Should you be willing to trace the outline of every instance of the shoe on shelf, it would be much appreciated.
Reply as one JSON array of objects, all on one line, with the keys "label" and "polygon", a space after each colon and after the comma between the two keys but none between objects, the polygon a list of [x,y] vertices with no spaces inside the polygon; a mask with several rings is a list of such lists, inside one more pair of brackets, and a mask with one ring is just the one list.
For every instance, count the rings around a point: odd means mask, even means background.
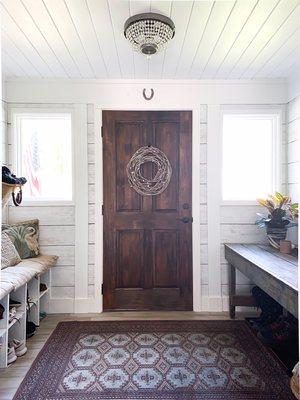
[{"label": "shoe on shelf", "polygon": [[15,352],[15,348],[13,346],[9,344],[8,346],[7,363],[8,364],[10,364],[16,361],[17,359],[16,353]]},{"label": "shoe on shelf", "polygon": [[18,301],[11,298],[9,300],[9,307],[16,307],[16,308],[22,305],[21,302]]},{"label": "shoe on shelf", "polygon": [[40,292],[43,292],[47,290],[47,285],[44,283],[40,283]]},{"label": "shoe on shelf", "polygon": [[16,356],[19,357],[23,356],[27,351],[27,349],[26,345],[25,340],[23,340],[13,339],[12,343],[11,343],[14,348]]},{"label": "shoe on shelf", "polygon": [[297,325],[294,323],[287,320],[282,319],[282,320],[275,324],[275,323],[271,324],[268,329],[260,330],[257,335],[259,339],[263,341],[263,342],[272,346],[283,344],[296,339],[297,337]]},{"label": "shoe on shelf", "polygon": [[9,322],[11,322],[14,318],[15,317],[17,312],[16,307],[11,307],[9,310]]},{"label": "shoe on shelf", "polygon": [[28,339],[32,337],[35,333],[38,326],[36,325],[31,321],[27,321],[26,326],[26,338]]},{"label": "shoe on shelf", "polygon": [[4,318],[3,317],[5,309],[3,305],[1,303],[0,306],[0,320]]},{"label": "shoe on shelf", "polygon": [[42,311],[40,313],[40,321],[44,319],[45,317],[46,319],[47,313],[43,311]]}]

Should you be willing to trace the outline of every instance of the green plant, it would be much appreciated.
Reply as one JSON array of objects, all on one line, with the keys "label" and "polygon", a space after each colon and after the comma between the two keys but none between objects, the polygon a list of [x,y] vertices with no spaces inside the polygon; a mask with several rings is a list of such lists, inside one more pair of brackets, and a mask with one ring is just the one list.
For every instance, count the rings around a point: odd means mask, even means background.
[{"label": "green plant", "polygon": [[257,212],[259,218],[255,223],[260,227],[283,229],[289,228],[297,225],[296,219],[298,218],[298,203],[291,203],[291,197],[283,195],[276,191],[274,195],[269,195],[267,199],[257,199],[258,203],[263,206],[267,208],[268,212],[269,212],[267,216]]}]

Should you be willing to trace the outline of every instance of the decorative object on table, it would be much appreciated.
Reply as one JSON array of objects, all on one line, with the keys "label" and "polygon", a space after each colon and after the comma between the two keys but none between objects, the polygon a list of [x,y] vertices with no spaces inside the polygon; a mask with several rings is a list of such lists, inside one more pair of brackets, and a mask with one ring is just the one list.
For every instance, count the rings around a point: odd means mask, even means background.
[{"label": "decorative object on table", "polygon": [[[138,193],[142,195],[157,195],[163,192],[168,187],[172,174],[172,169],[169,161],[166,155],[158,148],[151,146],[146,146],[138,149],[131,158],[127,166],[127,175],[130,186]],[[143,163],[152,163],[156,168],[156,172],[154,177],[149,179],[143,176],[141,170]]]},{"label": "decorative object on table", "polygon": [[[10,198],[12,195],[12,199],[15,206],[19,206],[21,204],[22,200],[22,187],[27,181],[25,177],[21,177],[19,178],[10,171],[8,167],[4,166],[2,166],[2,207],[3,209],[8,202]],[[15,190],[19,189],[18,193],[16,195]]]},{"label": "decorative object on table", "polygon": [[292,241],[286,240],[280,240],[279,245],[279,249],[282,254],[290,254],[292,250],[293,246],[291,242]]},{"label": "decorative object on table", "polygon": [[290,382],[291,389],[297,400],[298,399],[300,398],[300,380],[299,365],[299,361],[295,366],[292,372],[293,372],[293,375]]},{"label": "decorative object on table", "polygon": [[160,51],[164,49],[166,45],[175,35],[175,26],[172,20],[166,16],[155,13],[141,13],[143,14],[138,14],[131,17],[124,23],[124,35],[126,38],[132,45],[134,50],[143,54],[148,58]]},{"label": "decorative object on table", "polygon": [[39,245],[38,241],[39,235],[39,219],[27,221],[13,224],[2,224],[2,231],[8,235],[12,241],[21,259],[25,259],[39,256]]},{"label": "decorative object on table", "polygon": [[267,216],[257,212],[259,219],[255,222],[259,227],[266,228],[267,236],[270,243],[275,248],[279,249],[279,242],[286,239],[287,229],[297,225],[296,219],[298,218],[298,203],[292,203],[290,197],[283,195],[276,191],[274,195],[269,195],[267,199],[257,199],[258,203],[263,206],[267,208],[268,212],[269,212]]},{"label": "decorative object on table", "polygon": [[246,321],[175,321],[86,321],[60,322],[37,357],[17,391],[14,400],[35,399],[50,399],[55,400],[71,398],[75,400],[143,399],[170,400],[206,399],[215,400],[264,400],[294,400],[289,384],[289,378],[282,366],[256,337],[249,327]]},{"label": "decorative object on table", "polygon": [[21,262],[21,259],[12,240],[8,234],[4,232],[2,232],[1,237],[1,269],[8,268],[6,267],[14,266]]}]

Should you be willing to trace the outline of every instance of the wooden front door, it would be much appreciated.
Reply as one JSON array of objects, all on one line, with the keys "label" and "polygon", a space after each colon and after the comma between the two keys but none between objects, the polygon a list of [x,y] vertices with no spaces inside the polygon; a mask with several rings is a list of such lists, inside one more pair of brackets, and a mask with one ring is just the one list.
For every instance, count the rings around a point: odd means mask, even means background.
[{"label": "wooden front door", "polygon": [[[103,294],[104,310],[192,310],[192,158],[192,113],[188,111],[168,111],[164,112],[142,111],[103,111],[103,118],[104,226],[104,259]],[[133,155],[140,147],[149,145],[160,149],[168,157],[172,170],[171,180],[165,191],[157,195],[140,195],[129,184],[126,169],[128,163]],[[156,173],[154,164],[149,162],[142,165],[142,175],[149,178],[153,177]]]}]

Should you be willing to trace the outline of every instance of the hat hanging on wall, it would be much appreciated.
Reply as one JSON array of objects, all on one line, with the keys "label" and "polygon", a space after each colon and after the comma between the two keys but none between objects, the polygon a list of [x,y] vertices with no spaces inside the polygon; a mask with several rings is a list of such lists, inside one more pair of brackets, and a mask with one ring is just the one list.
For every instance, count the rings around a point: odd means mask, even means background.
[{"label": "hat hanging on wall", "polygon": [[[15,206],[19,206],[21,204],[22,200],[22,187],[27,181],[25,177],[19,177],[19,178],[10,171],[8,167],[4,166],[2,166],[2,209],[5,207],[8,202],[10,198],[11,195],[12,197],[13,203]],[[15,190],[18,190],[17,194],[15,194]]]}]

